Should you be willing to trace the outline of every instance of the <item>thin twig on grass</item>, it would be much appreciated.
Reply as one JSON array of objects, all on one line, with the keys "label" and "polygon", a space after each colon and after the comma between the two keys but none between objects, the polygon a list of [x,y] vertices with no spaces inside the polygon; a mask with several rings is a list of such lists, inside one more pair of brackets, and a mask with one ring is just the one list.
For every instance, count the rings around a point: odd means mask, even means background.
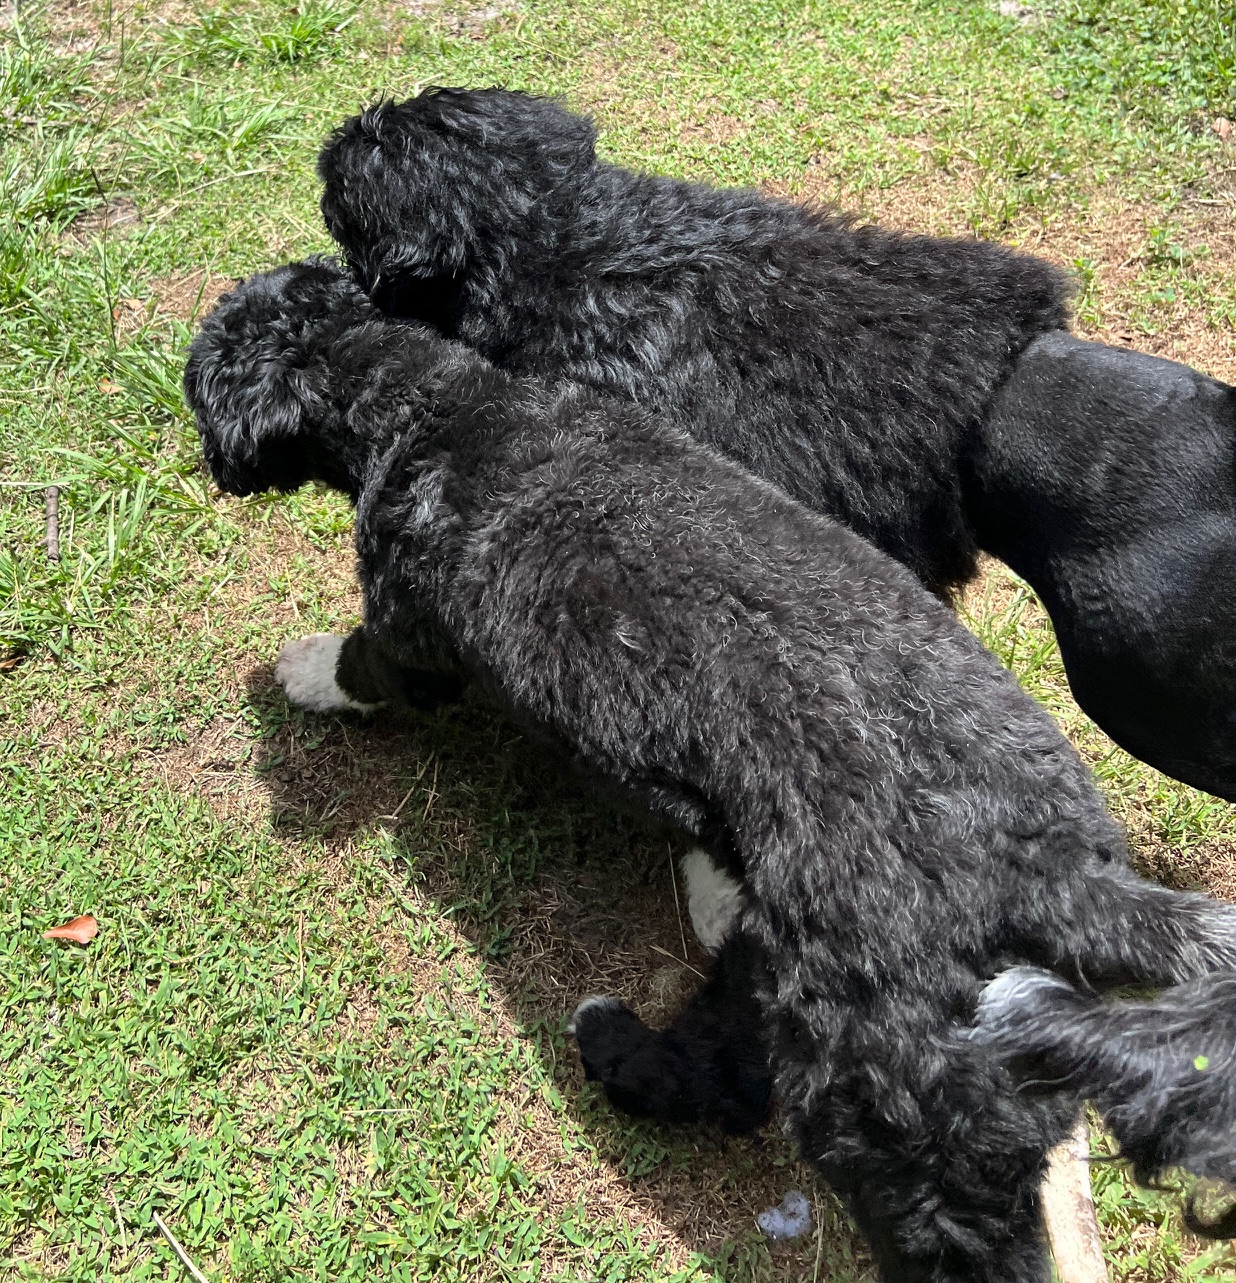
[{"label": "thin twig on grass", "polygon": [[438,780],[439,766],[439,762],[435,758],[434,767],[434,772],[427,801],[422,816],[422,825],[424,824],[434,803],[438,796],[436,789]]},{"label": "thin twig on grass", "polygon": [[45,543],[47,560],[57,563],[60,559],[59,514],[59,488],[53,484],[45,489],[46,537]]},{"label": "thin twig on grass", "polygon": [[124,1223],[116,1197],[114,1193],[109,1196],[115,1213],[116,1222],[122,1249],[127,1255],[129,1248]]},{"label": "thin twig on grass", "polygon": [[210,1283],[196,1266],[171,1230],[156,1211],[151,1213],[157,1226],[179,1259],[196,1283]]},{"label": "thin twig on grass", "polygon": [[688,952],[685,937],[685,932],[682,917],[677,885],[675,865],[672,846],[670,846],[669,851],[670,859],[669,859],[675,904],[682,946],[683,962],[687,962]]},{"label": "thin twig on grass", "polygon": [[166,206],[160,208],[156,213],[152,221],[162,221],[174,214],[188,197],[219,184],[273,171],[270,166],[264,166],[222,176],[199,184],[182,192],[179,199]]},{"label": "thin twig on grass", "polygon": [[[397,820],[413,793],[417,788],[427,769],[429,760],[428,758],[421,766],[413,782],[399,803],[389,815],[379,816],[378,819],[393,821]],[[435,783],[436,781],[436,759],[431,759],[435,761]]]},{"label": "thin twig on grass", "polygon": [[689,963],[677,957],[667,950],[655,944],[651,944],[651,948],[655,951],[672,960],[684,966],[702,980],[707,978],[704,974]]},{"label": "thin twig on grass", "polygon": [[819,1278],[822,1258],[824,1226],[818,1193],[813,1195],[813,1200],[816,1219],[817,1235],[817,1245],[812,1279],[812,1283],[819,1283]]}]

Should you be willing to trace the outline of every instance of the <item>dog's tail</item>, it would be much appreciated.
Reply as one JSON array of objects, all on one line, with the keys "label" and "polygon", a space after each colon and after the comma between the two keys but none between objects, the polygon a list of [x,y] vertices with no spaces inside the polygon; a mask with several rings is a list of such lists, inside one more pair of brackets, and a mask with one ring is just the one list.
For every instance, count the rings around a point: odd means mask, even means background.
[{"label": "dog's tail", "polygon": [[[1236,971],[1219,972],[1171,988],[1153,1001],[1104,1003],[1049,972],[1021,966],[1002,973],[986,987],[979,1003],[974,1038],[989,1044],[1030,1091],[1069,1092],[1094,1104],[1119,1142],[1122,1155],[1132,1161],[1138,1179],[1147,1183],[1168,1168],[1181,1167],[1197,1175],[1236,1184]],[[1215,1237],[1236,1237],[1235,1206],[1213,1223],[1199,1223],[1190,1213],[1192,1227]]]}]

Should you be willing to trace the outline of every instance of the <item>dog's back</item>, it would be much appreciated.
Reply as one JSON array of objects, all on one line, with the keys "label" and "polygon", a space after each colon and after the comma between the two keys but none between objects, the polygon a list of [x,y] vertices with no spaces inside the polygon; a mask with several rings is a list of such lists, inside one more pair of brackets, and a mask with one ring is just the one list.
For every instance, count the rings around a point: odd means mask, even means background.
[{"label": "dog's back", "polygon": [[[509,390],[478,394],[465,414],[399,446],[360,500],[359,541],[385,595],[424,599],[421,568],[433,564],[440,611],[451,620],[467,658],[521,714],[546,722],[596,766],[634,784],[657,780],[700,802],[714,824],[735,836],[748,877],[796,885],[791,931],[828,922],[848,967],[890,969],[892,938],[877,943],[870,909],[885,902],[889,932],[904,928],[914,940],[903,966],[923,965],[921,920],[933,923],[941,948],[956,951],[961,936],[981,968],[1009,944],[997,937],[1020,876],[1070,876],[1088,862],[1117,860],[1123,846],[1081,762],[1051,721],[950,614],[901,568],[843,527],[816,515],[664,423],[577,390],[552,393],[492,372]],[[446,547],[441,525],[401,531],[388,514],[428,486],[451,497],[453,527]],[[386,532],[380,541],[366,534],[373,522]]]},{"label": "dog's back", "polygon": [[833,515],[912,568],[932,589],[943,590],[971,576],[976,546],[964,514],[957,456],[1019,352],[1037,335],[1064,325],[1064,281],[1051,265],[987,242],[904,236],[761,196],[631,172],[596,160],[592,124],[548,101],[496,90],[439,90],[401,104],[383,103],[341,127],[321,155],[327,225],[384,309],[435,325],[510,370],[575,381],[671,413],[677,423],[812,506]]},{"label": "dog's back", "polygon": [[705,987],[702,1017],[654,1037],[619,1003],[587,1004],[573,1027],[587,1065],[625,1107],[669,1118],[722,1117],[728,1127],[759,1122],[761,1049],[768,1045],[780,1097],[800,1144],[852,1207],[889,1278],[1025,1283],[1045,1279],[1036,1198],[1048,1151],[1068,1130],[1069,1101],[1025,1102],[989,1048],[964,1037],[983,981],[1007,958],[1072,969],[1100,982],[1172,980],[1236,958],[1236,931],[1220,907],[1141,882],[1123,865],[1121,841],[1082,764],[1046,715],[910,574],[841,526],[817,516],[665,424],[575,390],[552,392],[496,374],[472,382],[467,405],[452,412],[438,395],[439,421],[397,444],[367,485],[357,512],[370,620],[397,646],[401,603],[433,604],[463,658],[520,716],[550,727],[588,765],[618,779],[696,831],[726,834],[744,870],[749,895],[736,938],[745,959]]}]

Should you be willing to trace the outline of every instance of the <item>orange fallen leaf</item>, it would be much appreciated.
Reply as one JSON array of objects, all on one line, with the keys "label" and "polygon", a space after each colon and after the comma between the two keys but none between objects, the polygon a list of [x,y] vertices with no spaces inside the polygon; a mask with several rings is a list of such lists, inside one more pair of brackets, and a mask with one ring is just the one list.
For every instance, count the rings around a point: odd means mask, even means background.
[{"label": "orange fallen leaf", "polygon": [[96,919],[90,915],[84,915],[76,918],[64,925],[44,932],[43,939],[70,939],[82,945],[86,944],[98,934],[98,925]]},{"label": "orange fallen leaf", "polygon": [[122,386],[105,377],[99,380],[98,386],[100,391],[106,395],[116,395],[123,391]]}]

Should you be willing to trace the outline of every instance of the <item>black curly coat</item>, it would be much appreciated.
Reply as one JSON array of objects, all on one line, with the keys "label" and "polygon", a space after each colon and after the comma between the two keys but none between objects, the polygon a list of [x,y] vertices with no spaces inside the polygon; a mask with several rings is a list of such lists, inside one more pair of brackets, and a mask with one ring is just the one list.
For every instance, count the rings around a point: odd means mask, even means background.
[{"label": "black curly coat", "polygon": [[1052,616],[1073,691],[1087,712],[1132,753],[1182,779],[1236,801],[1236,393],[1182,366],[1075,340],[1064,333],[1066,285],[1052,266],[990,243],[900,235],[762,196],[641,175],[596,160],[592,123],[545,100],[499,90],[436,90],[401,104],[383,103],[341,126],[322,152],[323,216],[364,286],[387,314],[425,321],[512,372],[573,380],[672,414],[676,423],[818,511],[834,516],[908,566],[934,591],[946,593],[972,576],[980,546],[1005,560],[1036,588]]},{"label": "black curly coat", "polygon": [[[969,1031],[983,983],[1010,959],[1049,968],[1096,985],[1173,983],[1236,964],[1236,909],[1145,882],[1127,869],[1122,841],[1081,762],[1048,717],[911,574],[862,540],[637,407],[608,402],[581,388],[515,378],[424,329],[385,324],[340,269],[318,261],[256,277],[220,303],[195,341],[184,380],[214,477],[236,494],[324,479],[354,497],[366,622],[351,644],[354,671],[472,672],[514,714],[738,863],[748,895],[730,958],[733,983],[756,997],[749,1068],[771,1055],[777,1091],[805,1153],[846,1198],[890,1280],[1046,1280],[1036,1195],[1048,1148],[1066,1132],[1072,1101],[1020,1095],[998,1057]],[[593,1003],[581,1013],[610,1013],[597,1030],[578,1029],[583,1050],[627,1019],[613,1004]],[[678,1047],[714,1069],[715,1030]],[[737,1082],[737,1110],[759,1110],[759,1083]]]}]

